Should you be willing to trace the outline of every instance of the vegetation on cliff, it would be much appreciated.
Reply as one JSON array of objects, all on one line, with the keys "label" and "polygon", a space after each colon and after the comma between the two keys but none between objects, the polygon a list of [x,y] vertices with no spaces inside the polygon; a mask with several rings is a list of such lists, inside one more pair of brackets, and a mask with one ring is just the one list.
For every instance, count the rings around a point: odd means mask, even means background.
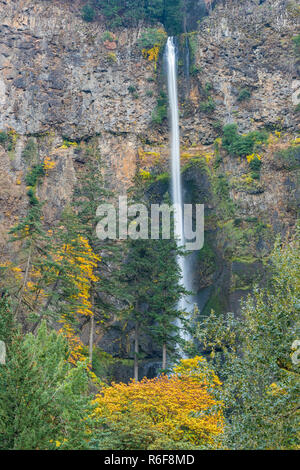
[{"label": "vegetation on cliff", "polygon": [[125,2],[122,0],[90,0],[83,8],[82,13],[84,21],[92,22],[99,13],[104,16],[108,26],[114,29],[120,27],[136,26],[139,21],[143,20],[147,23],[160,23],[164,24],[167,31],[171,34],[175,35],[180,33],[183,29],[182,18],[182,12],[183,4],[182,0],[128,0]]}]

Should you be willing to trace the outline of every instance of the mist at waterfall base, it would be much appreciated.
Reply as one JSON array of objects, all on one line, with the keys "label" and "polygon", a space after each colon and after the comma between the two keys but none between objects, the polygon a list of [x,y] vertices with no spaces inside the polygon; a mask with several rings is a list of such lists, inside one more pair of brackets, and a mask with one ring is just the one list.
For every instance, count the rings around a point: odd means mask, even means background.
[{"label": "mist at waterfall base", "polygon": [[[178,93],[177,84],[177,54],[175,41],[173,37],[169,37],[166,46],[165,57],[168,85],[168,89],[170,124],[170,143],[171,167],[172,203],[177,207],[183,208],[183,192],[180,167],[180,141],[179,118]],[[192,281],[191,256],[178,256],[177,261],[181,270],[182,275],[181,282],[183,287],[188,291],[192,291]],[[184,247],[185,243],[183,217],[183,210],[174,212],[174,232],[179,247]],[[187,295],[182,297],[178,305],[178,310],[192,313],[193,309],[193,296]],[[181,330],[181,339],[188,341],[192,338],[184,329],[179,319],[177,325]],[[181,352],[182,357],[185,354]]]}]

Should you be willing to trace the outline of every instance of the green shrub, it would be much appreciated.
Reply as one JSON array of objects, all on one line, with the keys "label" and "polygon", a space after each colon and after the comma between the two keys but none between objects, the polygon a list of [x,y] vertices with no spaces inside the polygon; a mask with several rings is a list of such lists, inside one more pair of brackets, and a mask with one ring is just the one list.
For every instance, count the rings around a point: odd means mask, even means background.
[{"label": "green shrub", "polygon": [[154,94],[152,90],[147,90],[146,92],[146,96],[149,97],[153,97],[153,93]]},{"label": "green shrub", "polygon": [[160,92],[160,93],[159,97],[157,101],[157,105],[152,115],[152,123],[160,125],[167,117],[167,96],[164,92]]},{"label": "green shrub", "polygon": [[230,183],[232,188],[239,192],[244,192],[248,194],[260,194],[264,192],[264,186],[258,181],[260,177],[259,173],[253,172],[249,173],[246,178],[240,177],[236,177],[232,178]]},{"label": "green shrub", "polygon": [[300,34],[299,34],[293,38],[294,48],[294,54],[298,57],[300,57]]},{"label": "green shrub", "polygon": [[209,95],[209,93],[213,88],[213,87],[212,83],[208,82],[207,82],[204,87],[205,94]]},{"label": "green shrub", "polygon": [[200,109],[201,111],[206,113],[210,113],[214,111],[216,107],[216,105],[214,101],[211,97],[207,97],[209,98],[205,101],[200,103]]},{"label": "green shrub", "polygon": [[250,170],[252,170],[250,175],[252,179],[257,180],[261,179],[260,178],[260,172],[262,163],[261,159],[256,156],[249,162],[249,166]]},{"label": "green shrub", "polygon": [[251,178],[254,180],[259,180],[260,178],[260,172],[258,171],[252,171],[250,174]]},{"label": "green shrub", "polygon": [[165,172],[160,174],[156,177],[155,182],[158,182],[166,184],[170,182],[170,174],[167,172]]},{"label": "green shrub", "polygon": [[138,90],[137,89],[135,86],[131,85],[128,87],[128,89],[129,93],[133,94],[134,93]]},{"label": "green shrub", "polygon": [[213,246],[205,239],[204,245],[203,247],[199,252],[199,261],[201,268],[202,275],[209,276],[214,273],[214,272],[216,268],[216,255]]},{"label": "green shrub", "polygon": [[112,42],[114,41],[114,37],[113,34],[108,31],[105,31],[102,36],[102,38],[101,38],[103,42],[110,41],[108,42]]},{"label": "green shrub", "polygon": [[237,100],[238,101],[240,102],[243,101],[250,99],[251,95],[251,93],[249,89],[245,88],[244,88],[240,90]]},{"label": "green shrub", "polygon": [[222,199],[229,199],[230,197],[230,189],[227,177],[221,174],[215,178],[214,185],[214,190],[217,196]]},{"label": "green shrub", "polygon": [[35,165],[34,165],[26,176],[25,179],[27,186],[34,187],[37,185],[38,181],[41,177],[45,175],[45,173],[44,166],[41,164],[37,164]]},{"label": "green shrub", "polygon": [[6,133],[1,131],[0,134],[0,145],[4,146],[8,139],[8,137]]},{"label": "green shrub", "polygon": [[193,76],[197,76],[200,72],[201,74],[202,70],[201,67],[197,66],[196,64],[192,64],[190,67],[190,75]]},{"label": "green shrub", "polygon": [[224,126],[223,131],[222,146],[226,149],[229,154],[236,156],[244,156],[249,155],[253,153],[256,146],[261,144],[267,141],[268,136],[266,132],[260,131],[254,131],[247,134],[243,135],[238,134],[237,125],[235,124],[229,124]]},{"label": "green shrub", "polygon": [[91,5],[88,4],[83,7],[81,12],[82,14],[82,19],[87,22],[91,22],[95,19],[96,13],[94,9]]},{"label": "green shrub", "polygon": [[214,131],[220,132],[222,129],[222,122],[220,120],[216,120],[218,121],[212,122],[212,127],[216,130]]},{"label": "green shrub", "polygon": [[22,153],[22,157],[28,161],[30,161],[34,160],[37,155],[37,147],[35,142],[33,138],[30,138],[27,143]]},{"label": "green shrub", "polygon": [[300,160],[300,145],[295,145],[297,146],[292,146],[284,150],[278,151],[275,155],[275,162],[277,163],[284,168],[290,169],[290,170],[299,168]]},{"label": "green shrub", "polygon": [[166,35],[164,31],[160,29],[152,28],[150,28],[145,31],[142,34],[138,41],[138,46],[139,44],[140,49],[150,49],[157,45],[157,46],[161,46],[165,43],[166,39]]},{"label": "green shrub", "polygon": [[260,171],[262,163],[260,159],[257,157],[256,157],[252,159],[249,164],[250,169],[254,171]]}]

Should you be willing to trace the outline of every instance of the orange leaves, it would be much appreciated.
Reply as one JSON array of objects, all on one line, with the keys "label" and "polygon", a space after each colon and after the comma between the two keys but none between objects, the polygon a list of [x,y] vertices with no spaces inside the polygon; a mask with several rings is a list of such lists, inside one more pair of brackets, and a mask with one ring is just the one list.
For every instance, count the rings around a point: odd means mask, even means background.
[{"label": "orange leaves", "polygon": [[175,374],[170,376],[163,375],[157,378],[150,380],[146,378],[139,382],[132,382],[128,384],[115,384],[105,389],[99,394],[94,402],[96,406],[95,416],[105,418],[109,421],[122,425],[123,416],[142,416],[146,426],[152,428],[175,441],[186,440],[197,446],[204,443],[217,445],[216,441],[223,431],[224,422],[222,402],[217,401],[210,389],[220,385],[220,381],[214,373],[208,369],[205,359],[197,357],[190,360],[183,360],[179,366],[174,369]]},{"label": "orange leaves", "polygon": [[48,170],[53,170],[51,169],[55,168],[56,164],[48,155],[47,157],[45,157],[43,164],[44,169],[47,173]]}]

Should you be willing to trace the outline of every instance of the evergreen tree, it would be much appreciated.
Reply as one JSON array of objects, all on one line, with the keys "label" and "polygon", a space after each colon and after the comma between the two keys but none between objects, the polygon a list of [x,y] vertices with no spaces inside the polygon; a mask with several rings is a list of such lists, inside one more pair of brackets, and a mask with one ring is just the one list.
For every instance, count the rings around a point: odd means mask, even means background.
[{"label": "evergreen tree", "polygon": [[165,370],[167,363],[167,352],[174,354],[179,351],[182,342],[179,322],[184,324],[185,319],[184,312],[180,311],[178,307],[181,297],[187,293],[180,283],[181,275],[181,271],[176,259],[181,252],[174,240],[158,240],[153,242],[154,254],[152,258],[152,273],[153,281],[149,298],[149,314],[151,318],[151,335],[156,343],[162,347],[162,369]]},{"label": "evergreen tree", "polygon": [[[162,368],[166,368],[166,357],[168,347],[171,352],[175,352],[175,345],[180,343],[179,329],[176,325],[176,319],[183,319],[184,313],[177,310],[177,305],[181,296],[187,293],[180,284],[181,272],[176,260],[177,256],[183,254],[182,249],[178,247],[174,239],[164,241],[162,237],[158,240],[146,239],[129,240],[127,243],[125,260],[120,267],[118,275],[120,282],[120,288],[119,297],[127,301],[128,307],[124,312],[126,319],[134,323],[134,379],[138,380],[139,343],[141,331],[151,335],[155,342],[162,347],[163,355]],[[133,202],[143,202],[147,205],[143,197],[144,189],[143,184],[137,177],[135,188],[131,198]],[[161,226],[159,230],[161,236]]]},{"label": "evergreen tree", "polygon": [[227,447],[234,449],[293,449],[299,447],[299,364],[292,362],[292,347],[295,339],[299,338],[300,261],[299,252],[299,240],[295,240],[283,247],[278,242],[271,257],[273,269],[273,277],[269,286],[265,288],[256,287],[253,293],[242,306],[242,320],[235,318],[233,314],[218,315],[214,312],[199,326],[196,337],[211,355],[215,367],[220,373],[224,388],[224,399],[227,406],[228,425],[227,432]]},{"label": "evergreen tree", "polygon": [[74,192],[73,205],[77,218],[81,224],[84,236],[89,240],[90,245],[96,254],[101,257],[101,271],[100,282],[92,283],[93,310],[94,315],[90,316],[90,360],[92,357],[92,350],[95,322],[106,323],[108,316],[108,312],[118,313],[114,301],[118,288],[115,277],[112,275],[112,271],[117,268],[122,256],[122,247],[113,240],[99,240],[96,235],[96,228],[99,218],[96,216],[99,205],[113,199],[113,193],[106,189],[103,174],[103,164],[97,148],[96,142],[92,142],[85,148],[85,158],[87,159],[84,170],[78,177],[78,183]]},{"label": "evergreen tree", "polygon": [[[37,188],[45,174],[45,162],[40,162],[34,164],[29,170],[25,178],[28,186],[27,194],[29,203],[27,215],[14,227],[10,231],[11,236],[10,243],[18,242],[20,247],[17,253],[16,262],[17,266],[13,270],[15,274],[8,287],[11,295],[14,306],[14,314],[21,322],[24,329],[28,328],[27,318],[39,307],[40,295],[36,295],[37,293],[42,294],[46,279],[42,276],[38,278],[35,293],[33,293],[29,287],[31,282],[32,274],[40,272],[43,267],[52,263],[51,250],[52,243],[50,235],[45,230],[42,223],[42,204],[39,200],[36,195]],[[45,269],[44,276],[46,276],[49,271]],[[22,271],[23,276],[19,275]]]},{"label": "evergreen tree", "polygon": [[183,7],[182,0],[164,0],[164,10],[163,21],[165,28],[169,35],[173,35],[174,36],[179,34],[182,32],[183,26],[182,16],[183,14],[182,9]]},{"label": "evergreen tree", "polygon": [[85,369],[83,364],[73,368],[67,361],[69,353],[67,344],[64,338],[53,331],[49,333],[44,322],[40,328],[36,337],[30,334],[22,337],[18,331],[13,331],[7,349],[7,364],[0,366],[0,449],[12,450],[29,449],[39,450],[60,448],[69,449],[81,449],[87,446],[86,423],[85,419],[89,409],[89,402],[87,392],[88,381]]},{"label": "evergreen tree", "polygon": [[131,240],[128,244],[128,250],[126,259],[122,265],[119,272],[119,278],[121,285],[121,290],[123,285],[123,291],[121,291],[122,298],[128,302],[128,307],[123,312],[123,317],[125,316],[126,320],[134,323],[134,379],[138,380],[139,343],[141,330],[145,330],[149,325],[149,317],[147,317],[148,304],[153,280],[153,244],[147,240]]}]

